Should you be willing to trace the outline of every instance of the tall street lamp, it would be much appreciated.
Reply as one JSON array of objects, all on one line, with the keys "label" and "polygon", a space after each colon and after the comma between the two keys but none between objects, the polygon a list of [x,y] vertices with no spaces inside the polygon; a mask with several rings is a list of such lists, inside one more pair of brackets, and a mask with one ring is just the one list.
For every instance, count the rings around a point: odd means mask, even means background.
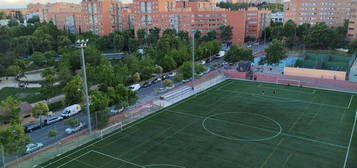
[{"label": "tall street lamp", "polygon": [[192,30],[192,88],[194,91],[194,85],[195,75],[194,77],[195,73],[195,35],[196,31],[194,30]]},{"label": "tall street lamp", "polygon": [[88,92],[87,78],[86,73],[85,61],[84,54],[84,48],[86,48],[87,47],[88,39],[84,40],[85,39],[80,39],[82,40],[77,40],[76,45],[75,43],[76,48],[80,48],[81,50],[81,61],[83,77],[84,89],[84,94],[86,105],[88,121],[89,134],[91,135],[92,133],[91,121],[90,112],[90,104]]}]

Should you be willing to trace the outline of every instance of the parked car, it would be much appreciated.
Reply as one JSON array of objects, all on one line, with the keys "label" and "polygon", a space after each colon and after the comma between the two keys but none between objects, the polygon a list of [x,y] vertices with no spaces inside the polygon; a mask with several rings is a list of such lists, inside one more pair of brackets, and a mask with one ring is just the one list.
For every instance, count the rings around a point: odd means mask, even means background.
[{"label": "parked car", "polygon": [[215,57],[216,58],[221,58],[225,56],[226,52],[222,50],[220,51],[219,52]]},{"label": "parked car", "polygon": [[132,84],[134,85],[130,85],[129,88],[129,89],[133,91],[137,91],[141,88],[140,84]]},{"label": "parked car", "polygon": [[153,83],[157,83],[161,81],[161,78],[156,78],[151,82]]},{"label": "parked car", "polygon": [[176,76],[176,72],[170,72],[168,75],[168,77],[172,78]]},{"label": "parked car", "polygon": [[28,154],[38,150],[44,146],[42,143],[31,143],[27,145],[26,144],[26,148],[25,153]]},{"label": "parked car", "polygon": [[55,117],[50,117],[44,120],[44,124],[47,125],[49,125],[57,122],[63,120],[63,117],[61,116],[53,116]]},{"label": "parked car", "polygon": [[114,114],[116,114],[124,111],[125,108],[124,107],[118,108],[114,106],[109,108],[111,113]]},{"label": "parked car", "polygon": [[24,131],[27,133],[29,133],[40,128],[41,128],[41,124],[36,122],[37,123],[31,123],[24,126]]},{"label": "parked car", "polygon": [[148,82],[146,82],[141,86],[144,88],[146,88],[152,85],[152,82],[146,81]]},{"label": "parked car", "polygon": [[63,118],[67,118],[79,113],[81,110],[81,106],[79,104],[76,104],[66,107],[61,115]]},{"label": "parked car", "polygon": [[72,127],[65,129],[66,134],[68,134],[69,135],[79,131],[84,127],[84,125],[81,121],[77,126],[73,127]]},{"label": "parked car", "polygon": [[161,78],[161,80],[165,80],[169,78],[169,75],[162,75]]},{"label": "parked car", "polygon": [[181,82],[186,83],[192,80],[192,78],[188,78],[190,79],[185,79]]}]

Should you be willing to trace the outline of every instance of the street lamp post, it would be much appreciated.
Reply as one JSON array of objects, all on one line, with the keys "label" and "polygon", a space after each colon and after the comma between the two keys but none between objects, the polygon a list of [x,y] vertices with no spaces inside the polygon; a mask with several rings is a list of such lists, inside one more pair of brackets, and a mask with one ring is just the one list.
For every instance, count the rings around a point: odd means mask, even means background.
[{"label": "street lamp post", "polygon": [[195,73],[195,30],[191,31],[193,32],[192,35],[193,33],[192,38],[192,88],[194,91],[194,85],[195,75],[194,77]]},{"label": "street lamp post", "polygon": [[81,40],[77,40],[76,45],[76,47],[81,49],[81,57],[82,71],[83,75],[84,91],[84,95],[86,103],[87,115],[89,132],[90,136],[92,133],[91,121],[90,112],[90,105],[88,91],[87,78],[86,74],[86,70],[84,54],[84,48],[86,48],[87,47],[88,39],[85,40],[83,39]]}]

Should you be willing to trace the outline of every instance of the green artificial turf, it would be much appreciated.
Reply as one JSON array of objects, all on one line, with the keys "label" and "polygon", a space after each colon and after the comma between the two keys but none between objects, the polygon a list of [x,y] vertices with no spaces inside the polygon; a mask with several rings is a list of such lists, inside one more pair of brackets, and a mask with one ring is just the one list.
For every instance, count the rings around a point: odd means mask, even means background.
[{"label": "green artificial turf", "polygon": [[[268,168],[287,167],[311,168],[316,167],[326,168],[343,167],[353,125],[357,103],[357,96],[353,94],[298,87],[261,83],[228,80],[196,96],[193,96],[134,123],[122,131],[110,135],[99,141],[92,142],[88,145],[74,150],[41,165],[45,168],[55,168],[59,167],[74,168],[136,168],[140,167],[175,168],[231,168],[264,167]],[[348,168],[357,165],[357,137],[355,137],[348,160]],[[275,89],[277,94],[272,94]]]}]

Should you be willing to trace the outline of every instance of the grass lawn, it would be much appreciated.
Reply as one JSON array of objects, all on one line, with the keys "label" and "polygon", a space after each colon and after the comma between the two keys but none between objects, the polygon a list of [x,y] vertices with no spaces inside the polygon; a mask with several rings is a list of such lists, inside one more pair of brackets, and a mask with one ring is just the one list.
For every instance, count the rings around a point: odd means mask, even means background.
[{"label": "grass lawn", "polygon": [[[271,168],[284,167],[315,168],[319,167],[328,168],[343,167],[347,152],[357,106],[357,95],[346,93],[288,86],[278,86],[274,84],[259,83],[228,80],[196,96],[191,97],[134,123],[128,126],[122,131],[118,131],[99,140],[90,143],[83,147],[76,149],[45,163],[40,167],[47,168],[57,168],[61,167],[72,168],[149,168],[246,168],[250,167]],[[347,167],[354,167],[357,163],[357,138],[356,136],[348,158]],[[276,95],[272,92],[276,90]]]},{"label": "grass lawn", "polygon": [[[40,93],[40,88],[4,88],[0,90],[0,101],[1,101],[5,99],[9,96],[11,96],[16,99],[20,101],[25,101],[29,103],[34,103],[39,101],[44,100],[44,98]],[[53,97],[62,93],[62,89],[57,88],[53,90],[55,91],[54,92]]]}]

